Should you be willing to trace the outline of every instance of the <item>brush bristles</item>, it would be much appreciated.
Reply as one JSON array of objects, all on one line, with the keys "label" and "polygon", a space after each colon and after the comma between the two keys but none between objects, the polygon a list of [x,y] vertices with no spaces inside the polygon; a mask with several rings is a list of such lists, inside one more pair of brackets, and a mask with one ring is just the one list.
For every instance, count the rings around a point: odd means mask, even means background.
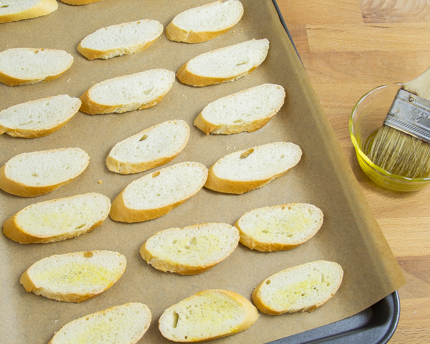
[{"label": "brush bristles", "polygon": [[411,178],[419,178],[428,177],[430,173],[430,144],[423,141],[412,136],[389,127],[383,126],[378,131],[373,140],[368,156],[373,163],[390,173]]}]

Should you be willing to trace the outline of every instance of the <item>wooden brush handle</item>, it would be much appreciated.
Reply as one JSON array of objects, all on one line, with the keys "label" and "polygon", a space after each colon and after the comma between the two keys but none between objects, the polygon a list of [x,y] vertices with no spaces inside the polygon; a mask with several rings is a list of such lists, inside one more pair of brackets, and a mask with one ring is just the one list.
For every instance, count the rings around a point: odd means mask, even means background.
[{"label": "wooden brush handle", "polygon": [[401,87],[407,91],[417,95],[428,100],[430,100],[430,68],[429,68],[422,74],[416,78],[410,81],[403,84]]}]

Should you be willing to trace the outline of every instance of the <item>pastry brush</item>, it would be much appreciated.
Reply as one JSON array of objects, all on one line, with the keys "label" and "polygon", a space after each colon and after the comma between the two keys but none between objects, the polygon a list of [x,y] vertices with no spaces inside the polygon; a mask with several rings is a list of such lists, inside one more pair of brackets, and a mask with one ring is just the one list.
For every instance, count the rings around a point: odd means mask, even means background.
[{"label": "pastry brush", "polygon": [[373,139],[368,155],[372,162],[386,171],[393,174],[411,178],[418,178],[429,177],[430,171],[430,68],[416,78],[402,85],[397,94],[385,119],[383,125],[377,132]]}]

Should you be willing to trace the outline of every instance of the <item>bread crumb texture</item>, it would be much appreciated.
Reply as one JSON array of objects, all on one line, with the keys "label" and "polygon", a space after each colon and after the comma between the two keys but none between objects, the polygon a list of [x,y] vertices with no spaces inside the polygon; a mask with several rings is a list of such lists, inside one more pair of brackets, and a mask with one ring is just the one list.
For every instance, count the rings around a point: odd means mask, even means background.
[{"label": "bread crumb texture", "polygon": [[67,324],[58,331],[53,337],[49,343],[52,344],[119,344],[117,343],[131,344],[136,343],[145,333],[149,327],[151,320],[151,314],[150,310],[146,305],[139,303],[128,303],[123,305],[117,306],[82,317]]},{"label": "bread crumb texture", "polygon": [[246,315],[245,306],[229,294],[222,291],[214,290],[208,290],[196,294],[167,309],[162,315],[159,321],[161,334],[170,340],[182,342],[193,342],[216,338],[237,333],[240,326],[245,321]]},{"label": "bread crumb texture", "polygon": [[341,284],[343,276],[343,271],[340,265],[334,262],[321,260],[304,264],[280,271],[266,279],[254,290],[252,297],[255,304],[263,313],[274,314],[290,313],[300,311],[311,311],[320,306],[330,299],[337,291]]}]

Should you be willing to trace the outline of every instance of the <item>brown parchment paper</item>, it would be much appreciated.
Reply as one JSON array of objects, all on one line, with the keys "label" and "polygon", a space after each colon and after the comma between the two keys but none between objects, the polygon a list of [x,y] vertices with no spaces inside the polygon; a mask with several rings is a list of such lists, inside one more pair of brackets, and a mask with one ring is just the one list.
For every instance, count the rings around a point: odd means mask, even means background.
[{"label": "brown parchment paper", "polygon": [[[250,299],[253,288],[271,274],[295,265],[319,259],[335,260],[345,269],[344,281],[335,297],[315,312],[272,316],[262,314],[257,322],[245,332],[216,341],[222,343],[264,343],[339,320],[362,311],[402,286],[404,281],[397,264],[352,174],[300,62],[270,0],[259,1],[243,0],[245,13],[241,21],[229,32],[208,42],[197,44],[176,43],[168,41],[164,34],[146,51],[107,60],[87,61],[75,48],[83,37],[102,27],[142,19],[156,19],[166,26],[178,12],[210,1],[204,0],[171,1],[167,0],[105,0],[84,6],[70,6],[60,2],[58,10],[47,16],[19,22],[0,24],[0,50],[17,47],[65,49],[75,57],[73,66],[60,79],[35,85],[11,87],[0,84],[0,109],[23,102],[59,94],[67,94],[78,97],[92,85],[106,79],[154,68],[165,68],[174,71],[191,58],[203,52],[251,39],[269,38],[271,45],[267,60],[251,74],[237,81],[197,89],[177,82],[161,103],[149,109],[121,114],[93,115],[77,113],[65,127],[49,136],[33,139],[12,138],[7,135],[0,136],[0,166],[18,153],[64,147],[77,146],[87,151],[91,158],[90,166],[81,176],[71,183],[49,194],[34,198],[22,198],[0,192],[0,222],[32,203],[88,192],[100,192],[113,199],[126,185],[145,174],[119,175],[108,171],[104,163],[106,156],[115,143],[146,128],[170,119],[183,119],[191,126],[191,137],[184,151],[168,165],[184,161],[198,161],[209,167],[223,156],[236,150],[276,141],[290,141],[300,145],[304,153],[301,162],[284,176],[262,188],[242,195],[219,194],[205,189],[165,216],[148,222],[133,224],[116,223],[108,218],[103,225],[80,237],[58,243],[22,245],[0,235],[1,275],[0,337],[2,343],[47,343],[56,331],[73,319],[113,306],[133,301],[146,303],[151,310],[153,318],[150,328],[140,343],[167,343],[158,330],[157,321],[164,309],[201,290],[219,288],[235,291]],[[323,226],[316,236],[301,246],[290,251],[267,253],[252,251],[240,245],[231,256],[207,272],[193,276],[180,276],[155,270],[140,258],[138,251],[145,240],[159,230],[207,222],[223,222],[232,224],[245,212],[258,207],[280,204],[288,202],[309,202],[321,208],[325,216]],[[26,292],[19,282],[20,275],[34,262],[50,255],[95,249],[118,251],[127,257],[127,268],[124,275],[113,287],[94,299],[78,304],[54,301]],[[286,102],[280,112],[263,128],[255,132],[224,136],[206,135],[192,125],[195,117],[210,102],[232,93],[267,82],[280,84],[287,90]]]}]

